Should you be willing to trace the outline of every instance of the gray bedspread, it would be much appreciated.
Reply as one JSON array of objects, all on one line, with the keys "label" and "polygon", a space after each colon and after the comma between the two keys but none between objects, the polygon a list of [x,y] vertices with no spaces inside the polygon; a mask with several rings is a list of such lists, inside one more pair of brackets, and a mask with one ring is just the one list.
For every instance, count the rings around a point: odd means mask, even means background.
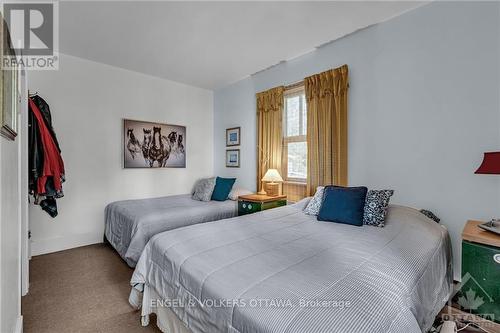
[{"label": "gray bedspread", "polygon": [[301,332],[396,332],[423,332],[428,329],[450,294],[452,280],[450,239],[446,229],[413,209],[400,206],[390,206],[385,228],[367,226],[359,227],[316,220],[314,216],[305,215],[302,211],[304,203],[293,205],[213,223],[206,223],[166,232],[154,236],[145,248],[132,277],[131,304],[137,306],[144,284],[153,289],[164,299],[172,301],[165,303],[192,332]]},{"label": "gray bedspread", "polygon": [[237,202],[229,200],[223,202],[217,201],[204,202],[193,200],[189,194],[145,199],[120,201],[109,204],[105,209],[105,237],[117,251],[130,267],[134,267],[149,239],[153,236],[161,232],[195,224],[237,216]]}]

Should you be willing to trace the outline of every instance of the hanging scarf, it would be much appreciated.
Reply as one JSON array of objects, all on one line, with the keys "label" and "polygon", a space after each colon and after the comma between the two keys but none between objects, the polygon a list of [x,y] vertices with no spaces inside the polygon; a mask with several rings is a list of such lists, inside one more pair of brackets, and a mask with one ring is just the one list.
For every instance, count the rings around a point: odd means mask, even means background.
[{"label": "hanging scarf", "polygon": [[29,98],[29,104],[38,124],[40,131],[40,135],[44,152],[43,157],[43,173],[38,177],[36,186],[38,194],[43,195],[46,191],[46,185],[49,178],[52,178],[54,185],[54,189],[58,192],[62,191],[62,182],[64,178],[64,164],[57,146],[52,136],[43,119],[43,117],[37,105]]}]

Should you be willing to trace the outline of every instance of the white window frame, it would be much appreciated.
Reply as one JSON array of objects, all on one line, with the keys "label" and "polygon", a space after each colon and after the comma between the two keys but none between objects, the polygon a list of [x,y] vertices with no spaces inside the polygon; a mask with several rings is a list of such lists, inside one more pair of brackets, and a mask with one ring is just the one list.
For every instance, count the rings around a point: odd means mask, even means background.
[{"label": "white window frame", "polygon": [[295,142],[307,142],[306,135],[307,129],[304,125],[304,113],[303,111],[305,100],[300,99],[299,127],[299,135],[291,136],[287,136],[287,123],[288,125],[287,116],[287,108],[286,99],[289,98],[302,95],[305,93],[305,88],[303,84],[301,84],[288,89],[286,89],[284,93],[283,123],[283,147],[282,151],[283,155],[282,162],[282,166],[284,173],[284,179],[286,182],[303,183],[307,183],[307,178],[288,177],[288,144]]}]

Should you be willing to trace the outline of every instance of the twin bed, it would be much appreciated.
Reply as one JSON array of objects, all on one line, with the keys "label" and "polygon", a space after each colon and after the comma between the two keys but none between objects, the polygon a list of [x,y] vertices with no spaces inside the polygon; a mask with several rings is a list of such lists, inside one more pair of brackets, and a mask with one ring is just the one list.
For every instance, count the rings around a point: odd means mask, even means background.
[{"label": "twin bed", "polygon": [[146,199],[120,201],[109,204],[105,209],[105,238],[111,244],[130,267],[135,267],[144,248],[152,236],[162,232],[195,224],[223,219],[237,216],[237,202],[232,200],[220,201],[200,201],[192,199],[191,194],[187,194]]},{"label": "twin bed", "polygon": [[[423,332],[430,328],[435,317],[450,295],[452,282],[451,251],[449,236],[445,228],[413,209],[400,206],[390,206],[384,229],[368,226],[360,227],[320,221],[302,211],[308,200],[299,203],[250,215],[193,225],[158,233],[150,239],[141,255],[131,281],[132,287],[129,301],[134,307],[141,308],[143,325],[148,325],[150,313],[157,313],[157,325],[164,332],[174,333],[187,332],[228,332],[232,333],[263,332]],[[115,244],[136,243],[128,240],[129,228],[136,229],[147,235],[126,251],[119,247],[129,261],[138,257],[140,248],[153,232],[149,222],[133,226],[107,227],[106,236],[114,239]],[[105,214],[113,214],[114,209],[110,208]],[[184,214],[196,214],[189,211],[185,209]],[[147,213],[147,207],[140,206]]]}]

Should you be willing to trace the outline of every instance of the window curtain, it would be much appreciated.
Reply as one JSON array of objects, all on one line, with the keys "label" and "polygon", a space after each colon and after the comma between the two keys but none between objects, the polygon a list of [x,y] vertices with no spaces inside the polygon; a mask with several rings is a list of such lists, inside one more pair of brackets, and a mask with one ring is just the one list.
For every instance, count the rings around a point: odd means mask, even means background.
[{"label": "window curtain", "polygon": [[257,93],[256,96],[258,127],[258,148],[257,186],[257,190],[261,190],[261,180],[268,169],[272,168],[278,170],[282,176],[282,127],[284,92],[284,87],[280,86],[263,92]]},{"label": "window curtain", "polygon": [[304,82],[307,105],[307,147],[308,151],[307,164],[307,187],[306,191],[308,195],[313,195],[318,185],[337,185],[346,186],[347,182],[348,114],[347,110],[348,82],[348,65],[343,65],[342,67],[330,70],[305,78]]}]

